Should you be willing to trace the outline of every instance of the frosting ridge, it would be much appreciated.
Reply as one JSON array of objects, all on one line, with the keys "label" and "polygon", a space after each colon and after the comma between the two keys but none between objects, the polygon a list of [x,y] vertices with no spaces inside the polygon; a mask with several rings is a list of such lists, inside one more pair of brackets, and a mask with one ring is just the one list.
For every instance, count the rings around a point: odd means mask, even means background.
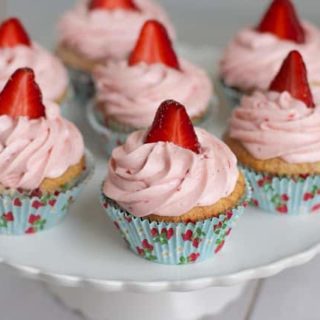
[{"label": "frosting ridge", "polygon": [[208,206],[231,194],[235,187],[239,175],[236,158],[225,144],[201,128],[195,128],[202,149],[200,155],[172,144],[163,142],[144,144],[145,130],[140,130],[131,134],[124,145],[115,149],[109,162],[109,173],[103,188],[105,195],[117,202],[120,206],[137,217],[142,217],[154,214],[165,216],[179,216],[189,211],[196,206]]},{"label": "frosting ridge", "polygon": [[79,163],[84,153],[84,144],[81,134],[75,125],[60,116],[59,106],[52,102],[45,101],[46,118],[40,118],[31,120],[26,117],[21,117],[14,119],[6,115],[0,116],[0,184],[9,188],[20,188],[28,190],[37,189],[45,178],[56,178],[60,176],[71,166]]},{"label": "frosting ridge", "polygon": [[275,92],[261,93],[263,92],[256,92],[251,96],[244,96],[239,107],[234,110],[231,117],[229,129],[229,133],[230,137],[239,140],[250,153],[257,159],[265,160],[279,157],[289,163],[294,163],[315,162],[320,161],[320,106],[318,105],[314,108],[308,108],[305,103],[292,97],[288,92],[281,93]]},{"label": "frosting ridge", "polygon": [[168,29],[169,33],[174,37],[174,29],[163,9],[157,4],[151,0],[134,0],[140,11],[108,10],[93,10],[88,12],[87,7],[87,1],[82,1],[74,8],[68,11],[62,18],[59,23],[59,43],[68,47],[74,49],[84,56],[92,60],[113,59],[117,60],[126,58],[129,53],[133,48],[140,31],[145,21],[151,19],[156,19],[163,23]]},{"label": "frosting ridge", "polygon": [[97,89],[97,100],[99,104],[103,109],[105,116],[135,128],[145,128],[152,122],[158,106],[166,99],[174,99],[187,106],[188,115],[192,118],[201,116],[206,112],[212,93],[212,86],[210,80],[204,71],[187,61],[180,59],[181,71],[179,71],[161,64],[157,64],[149,65],[142,63],[132,66],[128,65],[127,61],[114,62],[110,61],[107,65],[97,67],[94,73],[94,77]]},{"label": "frosting ridge", "polygon": [[23,46],[19,46],[12,48],[4,48],[0,49],[0,91],[1,91],[12,74],[19,68],[28,67],[34,70],[37,82],[42,90],[44,98],[50,100],[58,100],[63,96],[68,86],[68,75],[63,65],[58,58],[37,44],[33,42],[31,47]]},{"label": "frosting ridge", "polygon": [[320,83],[320,61],[318,58],[318,53],[320,49],[320,31],[310,23],[304,22],[303,26],[306,36],[306,41],[302,44],[298,44],[294,42],[280,39],[270,33],[261,33],[251,28],[247,28],[239,32],[227,47],[220,63],[220,73],[225,83],[229,86],[238,88],[245,91],[254,90],[252,89],[266,90],[280,68],[283,61],[290,51],[294,50],[298,50],[302,55],[306,65],[311,83]]}]

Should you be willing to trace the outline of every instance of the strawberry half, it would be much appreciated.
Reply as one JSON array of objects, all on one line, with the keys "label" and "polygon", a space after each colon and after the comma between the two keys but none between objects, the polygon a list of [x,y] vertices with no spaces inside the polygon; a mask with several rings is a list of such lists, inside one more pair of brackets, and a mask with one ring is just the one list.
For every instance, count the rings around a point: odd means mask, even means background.
[{"label": "strawberry half", "polygon": [[149,64],[161,63],[178,70],[180,69],[179,62],[166,29],[161,23],[155,20],[148,20],[144,25],[141,30],[140,34],[135,47],[129,58],[129,65],[131,66],[143,62]]},{"label": "strawberry half", "polygon": [[301,55],[298,51],[291,51],[284,61],[278,73],[270,85],[269,90],[273,91],[282,92],[286,91],[290,93],[293,97],[304,102],[307,106],[311,108],[315,107],[315,105],[311,91],[308,83],[307,72],[305,64]]},{"label": "strawberry half", "polygon": [[0,25],[0,48],[11,48],[20,45],[31,46],[31,42],[29,36],[18,18],[10,18],[6,20]]},{"label": "strawberry half", "polygon": [[154,121],[145,139],[145,143],[166,142],[171,142],[181,147],[191,150],[196,153],[200,153],[200,145],[193,126],[184,106],[177,102],[173,100],[166,100],[161,104],[156,113]]},{"label": "strawberry half", "polygon": [[271,33],[275,35],[281,39],[289,40],[293,41],[297,43],[305,43],[305,33],[303,28],[300,22],[293,4],[290,0],[273,0],[270,6],[259,25],[257,26],[256,30],[263,33],[267,32]]},{"label": "strawberry half", "polygon": [[139,11],[139,9],[132,0],[91,0],[89,4],[89,10],[101,9],[110,10],[122,9],[125,10],[132,10]]},{"label": "strawberry half", "polygon": [[35,76],[33,70],[28,68],[20,68],[22,69],[17,69],[8,81],[3,90],[0,94],[0,115],[8,115],[14,118],[25,116],[31,119],[41,118],[45,116],[45,108],[42,102],[42,95],[39,87],[35,81]]}]

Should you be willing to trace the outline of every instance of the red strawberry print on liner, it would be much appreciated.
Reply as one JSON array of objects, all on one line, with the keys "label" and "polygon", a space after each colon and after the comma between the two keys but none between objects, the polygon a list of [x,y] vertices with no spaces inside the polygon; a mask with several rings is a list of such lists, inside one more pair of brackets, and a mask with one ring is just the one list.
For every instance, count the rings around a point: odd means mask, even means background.
[{"label": "red strawberry print on liner", "polygon": [[193,253],[189,255],[188,258],[188,262],[196,262],[200,256],[200,253]]},{"label": "red strawberry print on liner", "polygon": [[315,214],[315,213],[319,213],[320,211],[320,203],[315,204],[313,207],[312,205],[311,212]]},{"label": "red strawberry print on liner", "polygon": [[51,207],[55,206],[56,202],[56,199],[52,199],[48,201],[48,203]]},{"label": "red strawberry print on liner", "polygon": [[182,233],[182,237],[183,241],[191,241],[193,236],[193,234],[192,230],[187,230],[183,235]]},{"label": "red strawberry print on liner", "polygon": [[12,212],[8,212],[6,213],[5,213],[2,215],[3,219],[7,222],[13,222],[14,220],[14,216]]},{"label": "red strawberry print on liner", "polygon": [[221,251],[225,243],[224,239],[216,248],[215,251],[216,255],[219,251]]},{"label": "red strawberry print on liner", "polygon": [[13,202],[13,205],[17,207],[21,207],[22,205],[22,203],[20,199],[19,198],[15,198]]},{"label": "red strawberry print on liner", "polygon": [[287,214],[288,212],[288,208],[286,204],[283,204],[277,207],[276,208],[277,211],[281,214]]},{"label": "red strawberry print on liner", "polygon": [[41,201],[37,200],[35,200],[34,202],[33,200],[32,207],[37,210],[38,209],[44,205]]},{"label": "red strawberry print on liner", "polygon": [[153,245],[149,243],[147,239],[144,239],[142,242],[142,247],[145,249],[152,251],[154,249]]},{"label": "red strawberry print on liner", "polygon": [[32,234],[36,233],[37,230],[33,227],[29,227],[25,232],[27,234]]},{"label": "red strawberry print on liner", "polygon": [[29,216],[28,222],[33,225],[34,224],[35,224],[42,219],[41,218],[41,217],[42,216],[33,214]]},{"label": "red strawberry print on liner", "polygon": [[151,228],[151,236],[154,237],[158,236],[159,234],[158,229],[157,228],[153,228],[152,230]]},{"label": "red strawberry print on liner", "polygon": [[314,194],[310,192],[306,192],[303,197],[303,200],[306,201],[312,200],[314,198]]}]

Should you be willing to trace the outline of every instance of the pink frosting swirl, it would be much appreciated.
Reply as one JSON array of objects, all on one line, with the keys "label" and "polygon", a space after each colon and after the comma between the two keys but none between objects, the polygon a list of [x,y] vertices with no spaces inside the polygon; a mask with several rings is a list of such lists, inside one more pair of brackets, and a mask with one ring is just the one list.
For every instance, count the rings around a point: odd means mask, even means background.
[{"label": "pink frosting swirl", "polygon": [[266,90],[280,68],[283,61],[290,51],[297,50],[302,54],[307,67],[310,81],[320,84],[320,61],[319,57],[320,47],[320,31],[315,27],[307,22],[303,24],[306,35],[306,41],[302,44],[298,44],[294,42],[282,40],[269,33],[260,33],[250,28],[240,31],[229,45],[224,53],[220,66],[220,74],[227,85],[238,88],[242,90],[250,90],[255,89]]},{"label": "pink frosting swirl", "polygon": [[37,44],[33,42],[32,47],[23,46],[19,46],[12,48],[6,48],[0,49],[0,89],[1,91],[10,77],[18,68],[27,67],[32,68],[35,73],[37,82],[41,88],[45,99],[52,100],[58,100],[63,96],[68,86],[68,75],[63,65],[58,58],[53,55]]},{"label": "pink frosting swirl", "polygon": [[93,10],[88,12],[87,7],[87,1],[81,1],[76,7],[65,14],[59,22],[59,42],[75,50],[90,60],[97,61],[105,59],[113,59],[117,60],[126,58],[129,53],[133,48],[144,22],[149,19],[156,19],[163,23],[168,29],[171,35],[174,36],[174,30],[166,14],[162,8],[151,0],[135,0],[135,3],[140,10],[138,11],[112,10]]},{"label": "pink frosting swirl", "polygon": [[308,108],[302,101],[294,99],[288,92],[281,93],[273,92],[266,93],[256,92],[251,96],[244,96],[239,107],[235,109],[231,117],[229,133],[231,137],[241,141],[244,146],[255,158],[263,160],[270,159],[278,157],[289,163],[294,163],[315,162],[320,161],[320,107],[319,105],[314,108]]},{"label": "pink frosting swirl", "polygon": [[59,106],[51,102],[46,102],[46,118],[35,119],[31,120],[25,117],[14,119],[5,115],[0,117],[0,185],[11,188],[21,188],[29,190],[37,189],[45,178],[56,178],[60,176],[71,166],[79,163],[84,153],[84,144],[81,134],[74,124],[64,119],[60,115]]},{"label": "pink frosting swirl", "polygon": [[174,99],[187,106],[188,113],[191,118],[200,116],[206,112],[212,92],[212,86],[210,80],[204,71],[188,62],[184,60],[180,61],[182,71],[178,71],[161,64],[147,65],[143,63],[130,67],[126,61],[115,62],[111,62],[104,66],[100,66],[95,70],[94,75],[97,91],[97,99],[104,107],[104,112],[106,116],[135,128],[144,128],[149,126],[152,122],[157,109],[161,102],[167,99]]},{"label": "pink frosting swirl", "polygon": [[236,158],[227,146],[221,141],[202,129],[196,128],[197,136],[202,147],[200,155],[170,143],[161,142],[149,144],[144,144],[145,131],[141,130],[131,134],[125,144],[115,149],[109,162],[109,174],[104,185],[104,194],[114,200],[123,208],[135,216],[142,217],[154,214],[165,216],[179,216],[198,206],[208,206],[231,194],[235,187],[239,175]]}]

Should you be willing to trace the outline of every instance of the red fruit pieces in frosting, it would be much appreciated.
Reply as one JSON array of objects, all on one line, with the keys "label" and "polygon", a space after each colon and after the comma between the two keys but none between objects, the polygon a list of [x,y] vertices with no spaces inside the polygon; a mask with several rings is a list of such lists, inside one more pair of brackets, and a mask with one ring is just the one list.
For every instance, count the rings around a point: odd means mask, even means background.
[{"label": "red fruit pieces in frosting", "polygon": [[305,64],[301,55],[298,51],[291,51],[284,61],[278,73],[274,79],[271,83],[269,89],[272,91],[283,92],[287,91],[295,98],[302,101],[309,107],[314,107],[315,105],[311,91],[308,83],[307,72]]},{"label": "red fruit pieces in frosting", "polygon": [[6,20],[0,25],[0,48],[10,48],[15,47],[19,45],[31,46],[31,41],[29,37],[29,36],[18,18],[10,18]]},{"label": "red fruit pieces in frosting", "polygon": [[175,69],[180,70],[179,62],[166,29],[161,23],[155,20],[148,20],[142,28],[138,39],[136,45],[129,58],[129,65],[131,66],[143,62],[147,64],[152,64],[161,63]]},{"label": "red fruit pieces in frosting", "polygon": [[23,116],[33,119],[39,118],[45,116],[45,108],[42,102],[42,95],[39,87],[35,81],[35,76],[33,70],[28,68],[20,68],[22,69],[17,69],[8,81],[3,90],[0,94],[0,115],[7,115],[15,118]]},{"label": "red fruit pieces in frosting", "polygon": [[89,4],[89,10],[101,9],[110,10],[122,9],[125,10],[134,10],[138,11],[139,9],[138,8],[132,0],[91,0]]},{"label": "red fruit pieces in frosting", "polygon": [[263,33],[269,32],[275,35],[281,39],[293,41],[297,43],[305,43],[305,33],[303,28],[300,22],[293,4],[290,0],[273,0],[269,8],[265,14],[262,20],[257,27],[256,30]]},{"label": "red fruit pieces in frosting", "polygon": [[153,123],[151,127],[146,136],[145,143],[166,142],[170,142],[175,144],[179,146],[190,150],[196,153],[200,153],[200,145],[193,126],[184,106],[177,102],[173,100],[167,100],[162,103],[158,109]]}]

